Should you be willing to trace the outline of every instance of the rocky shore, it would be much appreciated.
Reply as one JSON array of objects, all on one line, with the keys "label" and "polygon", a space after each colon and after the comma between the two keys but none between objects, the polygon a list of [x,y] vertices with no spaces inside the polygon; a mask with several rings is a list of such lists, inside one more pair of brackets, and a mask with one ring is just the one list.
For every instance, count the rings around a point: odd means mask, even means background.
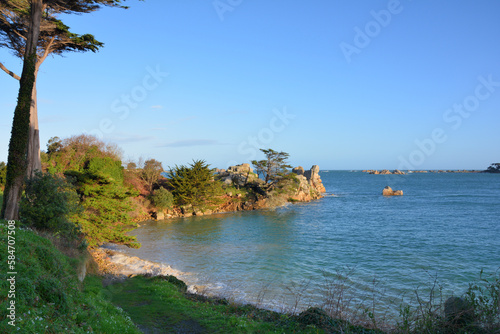
[{"label": "rocky shore", "polygon": [[235,189],[235,191],[230,191],[222,196],[222,203],[213,209],[200,210],[188,206],[176,208],[169,210],[154,212],[153,217],[158,220],[181,217],[201,216],[217,213],[254,210],[270,208],[282,206],[289,202],[306,202],[321,198],[326,191],[319,174],[320,169],[318,165],[313,165],[310,170],[305,170],[301,166],[293,168],[292,172],[275,184],[266,184],[253,170],[249,164],[239,164],[241,165],[231,166],[227,169],[215,169],[214,180],[219,180],[223,183],[225,187],[230,187]]}]

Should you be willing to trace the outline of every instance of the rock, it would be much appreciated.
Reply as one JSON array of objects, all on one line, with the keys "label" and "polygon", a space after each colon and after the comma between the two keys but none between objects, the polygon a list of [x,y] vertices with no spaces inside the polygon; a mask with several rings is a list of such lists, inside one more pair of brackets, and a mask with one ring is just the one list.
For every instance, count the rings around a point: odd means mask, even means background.
[{"label": "rock", "polygon": [[386,186],[383,190],[382,195],[385,196],[401,196],[403,195],[403,191],[401,190],[395,190],[397,191],[392,190],[392,188],[388,186]]},{"label": "rock", "polygon": [[228,167],[227,171],[224,171],[224,173],[220,173],[221,180],[227,185],[235,184],[235,186],[242,187],[246,185],[259,179],[257,174],[253,173],[253,170],[248,163]]},{"label": "rock", "polygon": [[293,167],[292,172],[298,175],[304,175],[304,168],[300,166],[294,168]]},{"label": "rock", "polygon": [[319,173],[319,166],[313,165],[310,170],[304,172],[302,167],[297,167],[292,170],[298,183],[297,191],[293,194],[288,194],[287,201],[298,202],[307,202],[312,200],[321,198],[323,193],[326,191],[322,183]]},{"label": "rock", "polygon": [[244,163],[242,164],[228,167],[227,172],[230,173],[253,173],[253,170],[248,163]]},{"label": "rock", "polygon": [[165,215],[163,211],[158,211],[156,214],[156,220],[163,220],[165,219]]},{"label": "rock", "polygon": [[314,189],[320,193],[322,193],[326,192],[326,191],[319,175],[320,170],[318,165],[313,165],[310,170],[304,172],[304,175],[307,179],[309,183]]},{"label": "rock", "polygon": [[397,169],[393,171],[393,174],[400,175],[405,175],[406,173],[401,171]]}]

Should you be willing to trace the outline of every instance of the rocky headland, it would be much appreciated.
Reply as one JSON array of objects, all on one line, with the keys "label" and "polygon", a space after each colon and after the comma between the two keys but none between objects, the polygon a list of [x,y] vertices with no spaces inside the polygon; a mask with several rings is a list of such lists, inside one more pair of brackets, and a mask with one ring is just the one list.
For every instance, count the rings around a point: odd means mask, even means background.
[{"label": "rocky headland", "polygon": [[284,176],[274,183],[267,183],[263,180],[255,173],[250,164],[245,163],[239,165],[231,166],[226,169],[216,169],[214,173],[214,181],[222,182],[225,189],[229,189],[225,194],[221,196],[221,203],[214,208],[202,210],[193,208],[188,206],[180,207],[174,207],[173,209],[155,212],[153,215],[157,220],[180,217],[200,216],[218,213],[272,208],[282,206],[290,202],[307,202],[321,198],[326,191],[319,174],[320,169],[318,165],[313,165],[309,171],[300,166],[293,168],[291,173]]}]

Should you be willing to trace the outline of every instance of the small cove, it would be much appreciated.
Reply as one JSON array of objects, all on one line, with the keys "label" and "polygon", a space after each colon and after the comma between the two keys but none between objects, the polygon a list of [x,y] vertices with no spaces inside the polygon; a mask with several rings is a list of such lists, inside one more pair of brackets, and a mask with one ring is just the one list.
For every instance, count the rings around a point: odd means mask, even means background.
[{"label": "small cove", "polygon": [[[183,273],[180,278],[204,291],[275,309],[292,309],[297,302],[302,307],[323,303],[326,284],[336,272],[349,273],[348,282],[355,287],[349,292],[357,300],[376,294],[381,309],[393,307],[393,300],[412,293],[416,288],[429,287],[437,280],[446,295],[463,293],[470,282],[477,278],[481,270],[493,274],[500,266],[500,177],[489,174],[413,174],[401,176],[369,175],[361,172],[329,171],[320,173],[327,192],[327,197],[315,202],[292,204],[274,210],[228,213],[144,223],[141,227],[131,232],[143,244],[141,249],[116,248],[121,252],[150,261],[166,264]],[[386,185],[405,191],[403,197],[382,197],[381,192]]]}]

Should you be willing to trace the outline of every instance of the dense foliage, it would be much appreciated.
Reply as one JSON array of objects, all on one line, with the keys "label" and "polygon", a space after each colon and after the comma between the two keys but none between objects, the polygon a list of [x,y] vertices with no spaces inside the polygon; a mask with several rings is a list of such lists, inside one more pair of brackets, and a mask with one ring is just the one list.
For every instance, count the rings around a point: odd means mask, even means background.
[{"label": "dense foliage", "polygon": [[491,164],[487,169],[486,172],[493,173],[500,173],[500,163],[495,163]]},{"label": "dense foliage", "polygon": [[0,162],[0,188],[3,188],[5,185],[6,181],[7,167],[5,163],[6,162]]},{"label": "dense foliage", "polygon": [[153,193],[150,197],[152,203],[156,208],[161,209],[172,209],[174,202],[174,197],[172,193],[166,189],[162,187],[153,192]]},{"label": "dense foliage", "polygon": [[47,167],[50,172],[63,174],[71,180],[79,196],[84,211],[75,217],[74,221],[79,225],[86,236],[90,246],[94,247],[106,242],[122,243],[132,247],[139,247],[134,238],[124,234],[137,225],[132,221],[130,213],[134,208],[130,199],[138,195],[138,191],[124,185],[123,167],[121,165],[119,149],[113,145],[108,145],[91,136],[82,135],[63,140],[56,150],[51,149],[47,155]]},{"label": "dense foliage", "polygon": [[48,173],[42,173],[37,171],[34,177],[26,181],[26,185],[25,194],[20,203],[20,214],[23,224],[37,229],[49,231],[56,234],[60,234],[69,239],[75,239],[79,237],[79,230],[75,224],[71,221],[72,216],[79,212],[79,198],[74,189],[65,179]]},{"label": "dense foliage", "polygon": [[172,186],[175,203],[180,206],[192,206],[195,210],[199,210],[203,211],[207,209],[212,209],[221,202],[219,196],[223,193],[222,188],[222,184],[219,180],[214,180],[214,172],[204,160],[197,160],[187,166],[183,165],[174,167],[170,169],[170,185]]},{"label": "dense foliage", "polygon": [[160,177],[163,170],[162,163],[154,159],[150,159],[146,161],[145,162],[142,171],[141,175],[144,180],[147,184],[149,188],[149,191],[152,192],[153,187],[154,183],[156,183]]}]

